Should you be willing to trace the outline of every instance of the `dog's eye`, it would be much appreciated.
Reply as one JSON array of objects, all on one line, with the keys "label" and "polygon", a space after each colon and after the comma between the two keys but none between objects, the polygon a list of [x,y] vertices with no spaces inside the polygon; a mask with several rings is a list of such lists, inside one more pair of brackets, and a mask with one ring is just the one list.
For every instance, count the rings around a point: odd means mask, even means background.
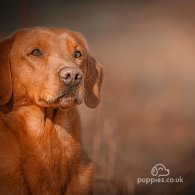
[{"label": "dog's eye", "polygon": [[74,58],[80,58],[82,55],[80,51],[77,50],[73,52],[75,53],[73,54],[74,56]]},{"label": "dog's eye", "polygon": [[37,48],[35,49],[31,52],[31,55],[40,57],[41,55],[42,57],[42,51],[41,53],[40,49]]}]

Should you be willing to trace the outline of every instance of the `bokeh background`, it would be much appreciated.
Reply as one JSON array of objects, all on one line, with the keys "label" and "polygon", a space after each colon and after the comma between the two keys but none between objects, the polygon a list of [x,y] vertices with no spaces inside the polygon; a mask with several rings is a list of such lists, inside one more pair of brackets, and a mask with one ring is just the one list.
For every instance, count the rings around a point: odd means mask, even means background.
[{"label": "bokeh background", "polygon": [[[195,2],[186,0],[165,1],[151,0],[118,1],[84,0],[76,1],[56,0],[52,1],[48,0],[0,0],[0,39],[20,28],[33,26],[64,27],[83,33],[87,40],[91,51],[103,65],[105,69],[105,81],[102,96],[102,103],[96,110],[89,109],[83,105],[79,108],[81,113],[83,129],[83,144],[88,153],[95,163],[96,169],[94,179],[94,194],[99,194],[166,195],[195,195]],[[170,177],[177,177],[181,176],[185,179],[183,183],[137,185],[137,178],[151,177],[151,168],[158,163],[163,163],[170,171]]]}]

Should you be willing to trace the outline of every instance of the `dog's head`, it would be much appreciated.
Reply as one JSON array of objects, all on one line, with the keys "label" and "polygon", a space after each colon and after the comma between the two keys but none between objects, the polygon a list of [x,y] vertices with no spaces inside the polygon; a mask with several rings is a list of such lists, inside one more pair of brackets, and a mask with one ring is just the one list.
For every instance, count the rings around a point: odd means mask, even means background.
[{"label": "dog's head", "polygon": [[65,29],[50,28],[33,28],[31,29],[24,29],[17,32],[12,36],[1,41],[0,42],[0,94],[0,105],[4,105],[8,103],[11,98],[15,105],[37,104],[42,107],[52,107],[65,109],[81,103],[83,100],[88,107],[93,108],[97,106],[100,101],[100,92],[103,80],[103,70],[101,65],[91,55],[87,47],[86,41],[80,33],[70,31]]}]

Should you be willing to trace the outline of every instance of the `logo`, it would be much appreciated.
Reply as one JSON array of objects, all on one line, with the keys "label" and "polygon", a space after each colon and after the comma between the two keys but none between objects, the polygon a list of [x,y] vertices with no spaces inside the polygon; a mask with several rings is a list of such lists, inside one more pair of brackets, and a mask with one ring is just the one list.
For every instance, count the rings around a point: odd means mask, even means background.
[{"label": "logo", "polygon": [[151,170],[151,175],[154,176],[162,177],[167,176],[170,174],[170,170],[166,168],[163,164],[156,164]]},{"label": "logo", "polygon": [[184,178],[180,176],[178,177],[166,177],[169,176],[170,172],[170,170],[165,167],[165,165],[159,163],[152,167],[151,171],[151,175],[154,176],[150,178],[148,177],[143,178],[141,177],[137,178],[137,184],[147,184],[164,183],[182,183],[184,182]]}]

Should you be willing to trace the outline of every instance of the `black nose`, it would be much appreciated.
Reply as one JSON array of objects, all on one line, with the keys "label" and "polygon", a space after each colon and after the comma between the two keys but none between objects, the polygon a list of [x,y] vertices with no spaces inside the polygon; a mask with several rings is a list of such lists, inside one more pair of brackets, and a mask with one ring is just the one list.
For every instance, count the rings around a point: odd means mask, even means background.
[{"label": "black nose", "polygon": [[83,77],[82,71],[79,68],[75,67],[65,67],[67,68],[63,68],[59,71],[59,75],[62,80],[63,80],[66,85],[78,85],[81,81]]}]

